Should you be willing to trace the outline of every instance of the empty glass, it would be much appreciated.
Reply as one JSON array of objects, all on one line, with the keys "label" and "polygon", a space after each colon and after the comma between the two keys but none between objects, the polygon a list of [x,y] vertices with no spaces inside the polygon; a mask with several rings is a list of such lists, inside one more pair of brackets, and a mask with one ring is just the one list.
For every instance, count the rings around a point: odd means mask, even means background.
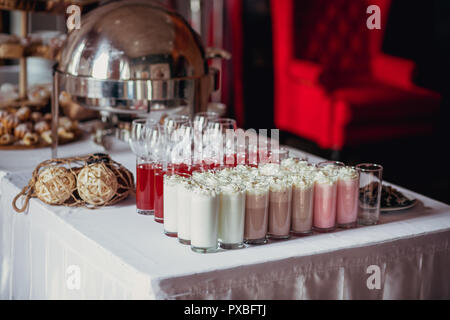
[{"label": "empty glass", "polygon": [[236,137],[235,132],[237,128],[236,120],[228,118],[219,118],[209,122],[205,131],[203,142],[206,144],[204,159],[205,163],[214,167],[219,167],[224,165],[233,166],[236,164],[236,157],[235,144]]},{"label": "empty glass", "polygon": [[206,141],[202,141],[209,122],[215,120],[219,118],[219,114],[212,112],[201,112],[196,114],[193,121],[194,133],[194,151],[193,160],[195,165],[203,165],[203,154],[204,150],[207,146]]},{"label": "empty glass", "polygon": [[271,164],[272,163],[280,164],[283,160],[289,158],[289,153],[290,153],[288,149],[284,147],[281,147],[277,149],[270,150],[269,155]]},{"label": "empty glass", "polygon": [[363,163],[356,166],[360,176],[359,191],[359,201],[358,224],[363,225],[372,225],[377,224],[379,220],[382,185],[382,176],[383,168],[381,165],[369,163]]}]

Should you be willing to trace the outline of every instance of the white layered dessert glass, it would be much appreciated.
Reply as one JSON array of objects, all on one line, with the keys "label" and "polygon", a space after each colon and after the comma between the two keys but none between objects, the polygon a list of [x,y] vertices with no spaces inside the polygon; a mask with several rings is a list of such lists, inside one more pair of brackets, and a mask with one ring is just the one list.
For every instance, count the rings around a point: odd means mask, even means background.
[{"label": "white layered dessert glass", "polygon": [[177,223],[178,205],[177,196],[178,186],[182,178],[180,176],[173,174],[166,174],[164,177],[163,194],[164,226],[164,232],[167,236],[172,237],[177,237]]},{"label": "white layered dessert glass", "polygon": [[218,248],[218,235],[219,213],[219,198],[214,189],[201,185],[196,185],[192,188],[191,207],[191,248],[194,252],[205,253],[216,252]]},{"label": "white layered dessert glass", "polygon": [[180,243],[187,245],[191,245],[191,208],[192,190],[195,184],[192,180],[184,179],[179,182],[177,192],[177,229],[178,239]]},{"label": "white layered dessert glass", "polygon": [[219,196],[219,239],[220,247],[226,249],[238,249],[244,247],[244,233],[245,211],[245,192],[240,186],[231,183],[229,184],[218,186]]}]

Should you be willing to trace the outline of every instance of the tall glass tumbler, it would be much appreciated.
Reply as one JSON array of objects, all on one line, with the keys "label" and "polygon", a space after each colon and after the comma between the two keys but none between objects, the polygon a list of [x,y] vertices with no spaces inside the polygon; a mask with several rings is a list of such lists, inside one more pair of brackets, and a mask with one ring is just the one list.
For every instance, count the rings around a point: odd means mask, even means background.
[{"label": "tall glass tumbler", "polygon": [[282,161],[288,158],[289,158],[290,153],[289,149],[288,149],[284,147],[281,147],[277,149],[270,150],[269,155],[270,159],[270,163],[280,164]]},{"label": "tall glass tumbler", "polygon": [[357,164],[356,169],[358,170],[360,178],[359,189],[359,201],[358,224],[363,225],[373,225],[378,223],[380,212],[380,205],[382,189],[382,178],[383,168],[381,165],[368,163]]},{"label": "tall glass tumbler", "polygon": [[359,188],[359,173],[355,168],[351,167],[342,167],[339,172],[337,187],[337,223],[338,227],[343,228],[350,228],[355,227],[357,223],[358,206]]},{"label": "tall glass tumbler", "polygon": [[247,244],[254,244],[258,245],[267,243],[267,239],[266,237],[268,229],[269,209],[269,184],[260,183],[258,184],[254,184],[247,186],[246,192],[245,211],[244,241]]},{"label": "tall glass tumbler", "polygon": [[336,224],[337,190],[337,177],[334,172],[323,169],[319,169],[315,175],[314,192],[313,226],[315,231],[320,232],[330,232],[335,230]]},{"label": "tall glass tumbler", "polygon": [[195,114],[193,122],[194,134],[194,153],[193,157],[194,165],[203,165],[203,156],[204,150],[207,146],[207,141],[204,141],[204,135],[208,125],[209,121],[215,120],[219,118],[219,114],[212,112],[200,112]]},{"label": "tall glass tumbler", "polygon": [[156,124],[154,121],[146,119],[137,119],[132,122],[131,134],[129,141],[130,146],[136,157],[136,207],[137,213],[145,215],[152,215],[154,212],[154,193],[153,189],[154,181],[154,171],[155,149],[148,145],[148,137],[150,132]]},{"label": "tall glass tumbler", "polygon": [[236,165],[237,158],[236,153],[236,137],[235,132],[237,128],[236,120],[228,118],[219,118],[209,122],[204,135],[204,140],[207,145],[205,152],[205,163],[215,168],[228,166],[231,167]]}]

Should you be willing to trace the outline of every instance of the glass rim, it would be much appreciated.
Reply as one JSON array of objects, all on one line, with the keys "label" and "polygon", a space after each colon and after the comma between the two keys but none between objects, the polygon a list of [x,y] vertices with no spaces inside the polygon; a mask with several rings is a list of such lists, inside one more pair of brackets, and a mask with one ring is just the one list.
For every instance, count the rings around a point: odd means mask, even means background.
[{"label": "glass rim", "polygon": [[346,166],[344,162],[340,161],[339,161],[328,160],[317,163],[318,168],[319,166],[330,165],[340,167],[344,167]]},{"label": "glass rim", "polygon": [[[362,163],[355,166],[356,169],[362,172],[379,172],[383,170],[383,166],[378,164],[372,163]],[[364,166],[369,167],[371,168],[364,168]]]},{"label": "glass rim", "polygon": [[218,113],[210,111],[205,111],[203,112],[199,112],[194,114],[194,117],[201,116],[216,116],[218,120],[220,117],[220,115]]},{"label": "glass rim", "polygon": [[220,118],[219,116],[219,118],[211,120],[211,122],[216,123],[236,123],[236,120],[232,118]]}]

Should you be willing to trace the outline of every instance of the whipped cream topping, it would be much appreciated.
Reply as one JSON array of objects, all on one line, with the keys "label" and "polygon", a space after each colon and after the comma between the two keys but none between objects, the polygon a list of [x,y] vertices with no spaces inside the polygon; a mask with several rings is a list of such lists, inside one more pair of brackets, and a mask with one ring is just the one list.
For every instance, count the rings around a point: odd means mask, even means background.
[{"label": "whipped cream topping", "polygon": [[355,168],[346,166],[339,169],[338,174],[338,179],[345,180],[353,180],[358,178],[359,176],[358,172]]},{"label": "whipped cream topping", "polygon": [[207,172],[194,172],[192,176],[192,179],[196,182],[201,185],[204,185],[209,187],[212,188],[216,187],[219,183],[219,179],[218,178],[214,173],[210,171],[205,171]]},{"label": "whipped cream topping", "polygon": [[187,178],[177,175],[165,175],[164,178],[164,184],[171,186],[174,186],[178,184],[187,179]]},{"label": "whipped cream topping", "polygon": [[248,194],[259,195],[263,195],[269,192],[269,184],[265,182],[261,182],[255,181],[257,182],[250,182],[244,186],[247,193]]},{"label": "whipped cream topping", "polygon": [[192,187],[191,191],[194,193],[204,196],[211,197],[216,197],[217,195],[216,189],[214,188],[209,187],[205,185],[197,184],[193,184]]},{"label": "whipped cream topping", "polygon": [[234,194],[243,193],[245,189],[242,187],[236,184],[231,183],[231,184],[222,185],[218,187],[218,189],[221,193],[226,194]]},{"label": "whipped cream topping", "polygon": [[266,176],[275,176],[279,174],[280,174],[280,165],[271,163],[267,164],[265,164],[259,167],[259,173]]},{"label": "whipped cream topping", "polygon": [[274,191],[277,192],[282,191],[291,187],[292,185],[292,179],[288,176],[284,176],[282,177],[270,177],[269,179],[270,191]]},{"label": "whipped cream topping", "polygon": [[292,184],[297,188],[302,189],[306,189],[310,188],[314,185],[315,179],[315,175],[309,174],[297,174],[292,176]]},{"label": "whipped cream topping", "polygon": [[319,184],[327,184],[331,185],[337,182],[337,177],[334,171],[335,170],[318,169],[315,174],[314,177],[315,182]]}]

